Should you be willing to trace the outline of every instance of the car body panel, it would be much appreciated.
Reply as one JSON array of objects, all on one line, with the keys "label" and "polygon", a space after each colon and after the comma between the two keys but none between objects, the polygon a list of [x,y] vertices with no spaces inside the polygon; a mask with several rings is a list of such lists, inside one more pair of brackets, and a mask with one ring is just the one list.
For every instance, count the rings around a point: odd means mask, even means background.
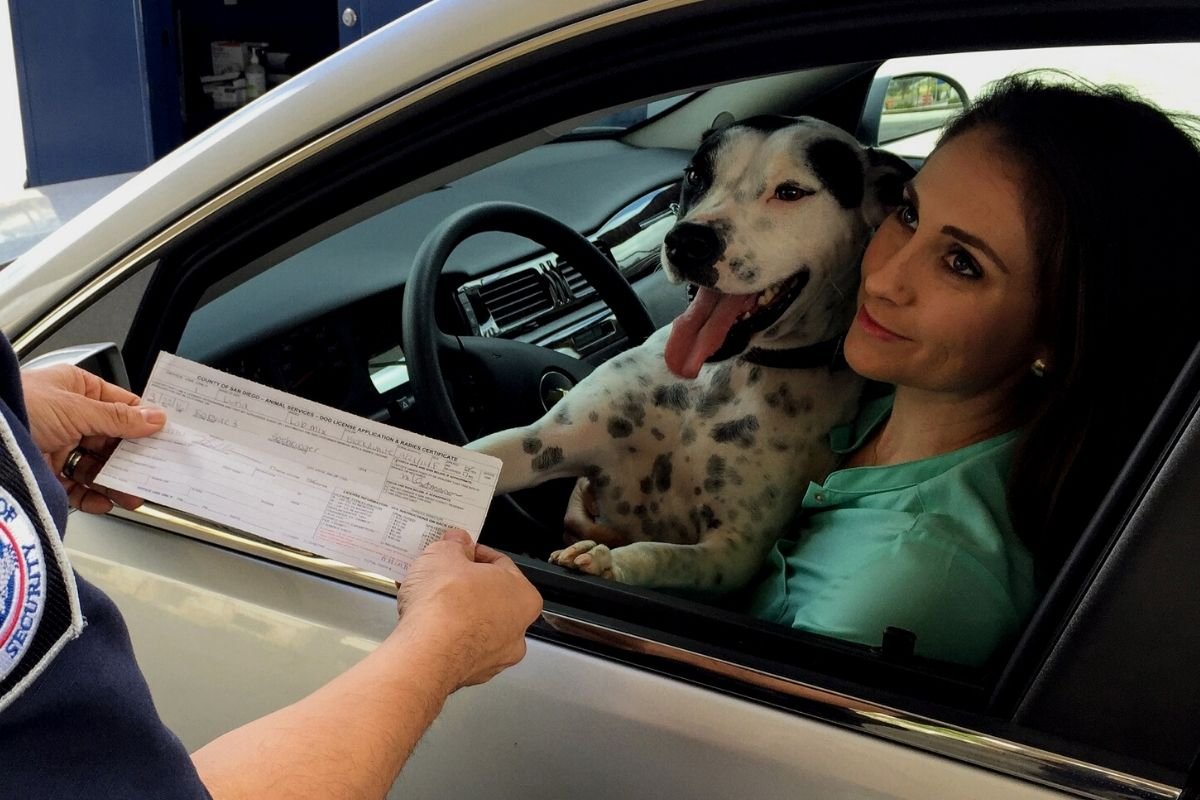
[{"label": "car body panel", "polygon": [[[810,686],[796,687],[819,698],[803,709],[753,691],[755,684],[708,669],[639,660],[615,648],[592,648],[581,638],[556,638],[538,627],[525,662],[492,682],[454,696],[414,757],[393,795],[528,796],[608,796],[1029,797],[1068,796],[1040,785],[1070,787],[1072,796],[1174,798],[1175,787],[1071,758],[1071,742],[1051,741],[1040,751],[982,714],[967,717],[980,731],[886,708]],[[80,572],[113,596],[128,620],[137,651],[165,720],[190,747],[307,693],[369,651],[394,624],[394,606],[385,584],[341,565],[266,546],[236,532],[202,534],[184,518],[149,507],[133,514],[96,518],[72,514],[67,545]],[[408,102],[450,70],[532,36],[555,42],[578,33],[577,20],[620,19],[693,5],[685,0],[641,2],[533,2],[516,6],[472,0],[439,0],[319,65],[140,174],[0,273],[0,327],[32,344],[31,325],[49,331],[75,311],[59,304],[90,281],[140,266],[155,253],[155,237],[171,225],[203,224],[218,199],[305,162],[317,138],[382,118],[381,104]]]},{"label": "car body panel", "polygon": [[[925,800],[935,796],[1046,800],[1067,795],[970,766],[939,760],[932,770],[928,754],[609,660],[531,637],[526,660],[485,685],[455,694],[416,751],[390,796],[562,798],[655,797],[726,798],[733,796]],[[357,661],[383,639],[395,619],[394,598],[234,553],[113,517],[71,514],[68,554],[81,575],[111,595],[127,620],[139,660],[165,722],[193,750],[226,730],[294,701]],[[196,691],[205,692],[207,715],[197,715]]]}]

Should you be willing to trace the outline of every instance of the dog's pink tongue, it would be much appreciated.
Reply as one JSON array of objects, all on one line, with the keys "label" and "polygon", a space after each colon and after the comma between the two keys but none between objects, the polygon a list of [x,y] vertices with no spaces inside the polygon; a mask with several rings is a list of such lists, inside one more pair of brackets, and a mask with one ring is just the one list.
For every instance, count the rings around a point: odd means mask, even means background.
[{"label": "dog's pink tongue", "polygon": [[724,294],[709,288],[700,288],[689,306],[674,322],[665,347],[665,360],[668,367],[673,373],[685,378],[695,378],[704,362],[720,349],[737,317],[755,306],[757,294],[739,295]]}]

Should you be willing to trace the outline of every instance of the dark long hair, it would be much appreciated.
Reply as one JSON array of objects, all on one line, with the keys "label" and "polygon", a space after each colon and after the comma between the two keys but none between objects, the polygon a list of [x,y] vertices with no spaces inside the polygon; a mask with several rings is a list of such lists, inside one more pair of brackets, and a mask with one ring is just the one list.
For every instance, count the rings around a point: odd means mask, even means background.
[{"label": "dark long hair", "polygon": [[1074,82],[1047,82],[1027,73],[1005,79],[946,129],[942,143],[976,128],[995,135],[999,152],[1013,159],[1023,189],[1027,223],[1039,267],[1038,334],[1051,353],[1045,377],[1030,376],[1023,395],[1024,433],[1018,445],[1009,482],[1009,504],[1016,530],[1033,552],[1042,582],[1053,576],[1109,488],[1200,336],[1200,152],[1184,118],[1173,118],[1124,90]]}]

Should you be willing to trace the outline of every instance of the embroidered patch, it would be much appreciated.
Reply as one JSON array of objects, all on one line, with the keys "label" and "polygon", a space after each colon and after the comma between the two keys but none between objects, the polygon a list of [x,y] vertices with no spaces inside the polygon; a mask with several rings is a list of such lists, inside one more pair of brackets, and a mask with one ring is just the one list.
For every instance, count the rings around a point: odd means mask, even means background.
[{"label": "embroidered patch", "polygon": [[80,634],[83,625],[76,584],[60,537],[32,470],[17,440],[18,433],[11,428],[6,414],[0,413],[0,711],[22,694],[48,666],[68,642]]},{"label": "embroidered patch", "polygon": [[0,681],[4,680],[17,666],[33,644],[45,606],[45,560],[39,536],[35,527],[21,511],[13,498],[0,487]]}]

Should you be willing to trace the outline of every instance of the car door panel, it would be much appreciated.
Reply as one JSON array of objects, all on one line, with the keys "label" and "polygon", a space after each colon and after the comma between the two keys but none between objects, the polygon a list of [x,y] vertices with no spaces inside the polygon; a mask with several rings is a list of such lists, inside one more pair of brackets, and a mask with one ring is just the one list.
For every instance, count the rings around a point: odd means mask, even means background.
[{"label": "car door panel", "polygon": [[[562,798],[566,786],[578,797],[667,797],[724,798],[729,796],[852,798],[1000,797],[1035,800],[1063,796],[1056,792],[818,721],[532,637],[525,661],[484,686],[465,689],[454,695],[415,753],[391,796]],[[233,552],[115,516],[94,517],[75,512],[70,519],[67,549],[79,573],[111,596],[125,614],[137,654],[165,723],[193,750],[229,729],[299,699],[361,658],[385,636],[395,620],[394,600],[389,596]]]},{"label": "car door panel", "polygon": [[129,625],[138,661],[148,676],[160,713],[189,749],[195,749],[229,729],[299,699],[356,662],[384,637],[395,618],[394,601],[389,597],[233,553],[115,517],[92,517],[76,512],[71,515],[66,542],[72,563],[83,577],[101,587],[117,604]]}]

